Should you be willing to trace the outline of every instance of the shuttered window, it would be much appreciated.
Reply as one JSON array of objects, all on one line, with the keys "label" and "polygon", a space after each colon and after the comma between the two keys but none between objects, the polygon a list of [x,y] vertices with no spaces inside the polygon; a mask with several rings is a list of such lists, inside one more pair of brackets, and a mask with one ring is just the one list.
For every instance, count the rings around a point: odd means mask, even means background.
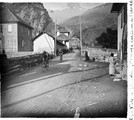
[{"label": "shuttered window", "polygon": [[2,25],[0,25],[0,33],[3,33]]},{"label": "shuttered window", "polygon": [[23,40],[20,42],[22,43],[22,47],[26,46],[25,45],[25,41]]},{"label": "shuttered window", "polygon": [[12,25],[10,23],[8,26],[8,32],[12,32]]}]

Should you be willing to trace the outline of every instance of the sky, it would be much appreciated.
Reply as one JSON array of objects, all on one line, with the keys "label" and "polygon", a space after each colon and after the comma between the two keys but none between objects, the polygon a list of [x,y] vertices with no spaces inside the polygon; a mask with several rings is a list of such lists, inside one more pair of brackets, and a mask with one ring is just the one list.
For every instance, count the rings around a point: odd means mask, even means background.
[{"label": "sky", "polygon": [[57,3],[59,2],[52,2],[54,3],[50,2],[52,3],[43,3],[45,8],[51,10],[60,10],[68,8],[74,8],[78,7],[87,8],[89,9],[96,6],[100,4],[103,4],[101,3],[81,3],[83,2],[71,3],[72,2],[68,3],[67,2],[65,3],[66,2],[61,3],[63,2]]}]

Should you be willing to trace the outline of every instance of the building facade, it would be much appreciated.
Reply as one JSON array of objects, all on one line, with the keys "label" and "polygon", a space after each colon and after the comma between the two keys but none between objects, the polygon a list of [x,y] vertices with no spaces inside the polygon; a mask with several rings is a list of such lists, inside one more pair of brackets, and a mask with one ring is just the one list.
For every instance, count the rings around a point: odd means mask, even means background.
[{"label": "building facade", "polygon": [[[54,37],[46,33],[41,33],[33,39],[34,43],[34,53],[43,53],[41,52],[45,51],[51,54],[55,54],[54,53],[55,48],[54,50],[55,38]],[[67,48],[67,46],[59,41],[57,39],[56,44],[56,50],[58,53],[59,48],[60,49],[66,50]]]},{"label": "building facade", "polygon": [[21,52],[32,52],[33,50],[32,34],[32,30],[33,28],[18,16],[16,15],[14,11],[9,8],[11,7],[5,6],[1,7],[0,6],[1,11],[0,16],[2,16],[0,20],[0,25],[1,31],[0,29],[1,38],[0,36],[1,44],[1,50],[5,50],[6,53],[11,55],[11,54],[15,54]]},{"label": "building facade", "polygon": [[118,45],[117,43],[118,47],[117,45],[118,50],[118,54],[120,62],[121,64],[122,62],[123,64],[124,60],[127,60],[127,3],[114,3],[111,10],[112,13],[117,13],[118,15]]},{"label": "building facade", "polygon": [[34,53],[42,53],[44,50],[49,53],[54,54],[54,42],[53,38],[49,36],[49,35],[45,33],[43,33],[39,34],[35,39],[34,37]]},{"label": "building facade", "polygon": [[78,38],[74,36],[74,37],[71,38],[69,42],[70,49],[71,47],[76,48],[80,48],[80,42],[79,38]]},{"label": "building facade", "polygon": [[62,43],[66,45],[68,49],[70,48],[69,44],[70,38],[70,32],[68,30],[67,31],[65,27],[61,27],[61,29],[60,27],[57,33],[57,40],[61,41]]}]

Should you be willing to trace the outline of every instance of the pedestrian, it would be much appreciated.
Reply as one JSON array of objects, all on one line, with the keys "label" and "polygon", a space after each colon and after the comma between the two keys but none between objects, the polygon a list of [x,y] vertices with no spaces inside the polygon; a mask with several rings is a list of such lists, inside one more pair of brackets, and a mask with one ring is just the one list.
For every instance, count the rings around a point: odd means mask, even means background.
[{"label": "pedestrian", "polygon": [[73,47],[71,47],[70,49],[71,53],[73,51]]},{"label": "pedestrian", "polygon": [[5,78],[4,77],[4,73],[8,72],[7,71],[7,56],[4,49],[3,51],[2,49],[2,54],[0,54],[0,71],[1,79]]},{"label": "pedestrian", "polygon": [[85,51],[85,61],[89,61],[89,58],[88,53],[89,52]]},{"label": "pedestrian", "polygon": [[62,61],[63,57],[63,53],[62,49],[59,49],[60,61]]},{"label": "pedestrian", "polygon": [[115,61],[114,54],[112,52],[109,59],[109,74],[112,76],[114,76],[115,72]]},{"label": "pedestrian", "polygon": [[43,53],[43,72],[44,70],[44,69],[49,67],[49,56],[47,52],[45,50]]}]

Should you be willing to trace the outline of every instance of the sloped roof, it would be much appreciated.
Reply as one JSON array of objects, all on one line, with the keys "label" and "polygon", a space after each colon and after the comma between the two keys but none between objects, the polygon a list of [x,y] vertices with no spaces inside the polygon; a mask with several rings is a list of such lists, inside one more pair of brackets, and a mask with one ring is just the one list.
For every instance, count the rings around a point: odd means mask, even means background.
[{"label": "sloped roof", "polygon": [[62,33],[69,33],[69,31],[68,31],[64,28],[59,28],[59,32]]},{"label": "sloped roof", "polygon": [[31,26],[23,20],[17,15],[16,14],[9,6],[3,6],[5,7],[1,8],[0,17],[1,15],[0,23],[11,23],[15,22],[20,23],[28,27],[33,29],[33,27]]},{"label": "sloped roof", "polygon": [[50,34],[49,34],[46,32],[42,33],[44,32],[40,32],[39,34],[32,39],[32,41],[34,41],[39,37],[44,34],[46,34],[53,38],[54,39],[56,38],[54,37]]},{"label": "sloped roof", "polygon": [[64,41],[69,40],[69,37],[62,33],[57,37],[57,41],[58,40]]}]

